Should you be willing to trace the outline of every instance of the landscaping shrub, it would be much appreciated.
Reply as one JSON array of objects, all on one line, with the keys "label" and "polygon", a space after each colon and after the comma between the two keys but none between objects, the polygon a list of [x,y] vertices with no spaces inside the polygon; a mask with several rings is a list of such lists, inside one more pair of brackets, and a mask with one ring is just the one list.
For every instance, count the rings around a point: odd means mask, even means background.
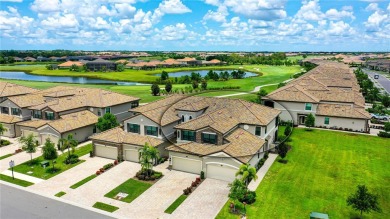
[{"label": "landscaping shrub", "polygon": [[243,199],[239,200],[239,201],[243,203],[244,201],[247,204],[251,204],[255,202],[256,200],[256,195],[255,191],[249,191],[249,189],[246,195],[245,195]]},{"label": "landscaping shrub", "polygon": [[0,141],[0,146],[5,146],[10,145],[10,141],[3,139]]},{"label": "landscaping shrub", "polygon": [[149,180],[153,181],[162,177],[164,175],[161,172],[155,171],[152,170],[150,173],[148,173],[145,171],[144,171],[141,170],[136,173],[136,178],[140,180],[144,180],[149,181]]},{"label": "landscaping shrub", "polygon": [[197,184],[194,180],[191,184],[192,187],[197,187]]},{"label": "landscaping shrub", "polygon": [[114,164],[113,163],[109,163],[103,166],[104,171],[105,170],[107,170],[114,166]]},{"label": "landscaping shrub", "polygon": [[93,158],[93,151],[91,151],[89,153],[91,158],[92,156]]},{"label": "landscaping shrub", "polygon": [[104,168],[100,168],[99,171],[102,173],[104,173]]},{"label": "landscaping shrub", "polygon": [[265,160],[268,159],[269,155],[269,152],[265,152],[264,157]]},{"label": "landscaping shrub", "polygon": [[114,165],[117,165],[118,164],[118,160],[115,160],[114,163]]},{"label": "landscaping shrub", "polygon": [[390,132],[388,132],[380,131],[378,134],[379,137],[388,138],[390,138]]},{"label": "landscaping shrub", "polygon": [[153,175],[155,178],[156,179],[158,179],[162,177],[164,175],[160,172],[155,171]]},{"label": "landscaping shrub", "polygon": [[205,180],[204,171],[201,171],[200,177],[203,181],[204,178]]},{"label": "landscaping shrub", "polygon": [[183,190],[184,195],[188,195],[192,192],[192,188],[191,187],[187,187],[187,188]]},{"label": "landscaping shrub", "polygon": [[100,171],[98,171],[100,170],[96,171],[96,175],[100,175]]},{"label": "landscaping shrub", "polygon": [[65,164],[74,164],[80,161],[78,155],[74,154],[72,154],[68,156],[67,157],[65,161],[64,160]]}]

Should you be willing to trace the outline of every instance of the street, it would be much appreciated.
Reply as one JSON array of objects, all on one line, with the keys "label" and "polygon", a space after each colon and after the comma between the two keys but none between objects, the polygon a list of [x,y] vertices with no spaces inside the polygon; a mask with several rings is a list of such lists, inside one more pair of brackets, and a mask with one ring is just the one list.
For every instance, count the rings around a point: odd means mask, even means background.
[{"label": "street", "polygon": [[390,79],[387,78],[380,74],[379,75],[379,79],[374,79],[374,75],[378,73],[375,72],[370,70],[364,69],[363,70],[364,72],[369,75],[371,79],[375,82],[375,81],[381,85],[387,92],[388,93],[390,94]]},{"label": "street", "polygon": [[75,206],[52,199],[48,198],[18,189],[2,184],[0,184],[0,218],[5,219],[23,219],[27,218],[31,219],[54,218],[61,218],[65,219],[76,218],[83,218],[88,219],[93,218],[93,219],[97,218],[101,219],[112,218],[107,216]]}]

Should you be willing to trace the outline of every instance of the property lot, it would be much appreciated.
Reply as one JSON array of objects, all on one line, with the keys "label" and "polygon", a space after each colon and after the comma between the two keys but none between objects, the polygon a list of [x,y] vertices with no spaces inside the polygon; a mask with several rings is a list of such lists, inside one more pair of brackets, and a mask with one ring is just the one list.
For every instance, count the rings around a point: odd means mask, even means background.
[{"label": "property lot", "polygon": [[[247,214],[249,218],[308,218],[311,211],[328,213],[330,218],[356,218],[359,213],[347,206],[346,201],[347,197],[356,190],[357,185],[365,184],[371,192],[376,193],[379,197],[379,203],[383,213],[376,213],[364,214],[365,218],[390,218],[390,203],[388,197],[390,197],[390,169],[389,154],[390,140],[377,137],[347,133],[318,130],[309,132],[299,128],[294,130],[291,143],[292,149],[287,155],[288,164],[274,163],[256,191],[258,200],[251,206],[247,206]],[[228,213],[228,202],[216,218],[238,218],[238,216]]]}]

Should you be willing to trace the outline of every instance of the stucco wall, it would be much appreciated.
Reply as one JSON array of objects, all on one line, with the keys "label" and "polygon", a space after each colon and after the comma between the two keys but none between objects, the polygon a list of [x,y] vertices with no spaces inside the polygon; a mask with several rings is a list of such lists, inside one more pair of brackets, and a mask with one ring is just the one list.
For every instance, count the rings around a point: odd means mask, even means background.
[{"label": "stucco wall", "polygon": [[123,123],[124,120],[128,118],[133,114],[127,110],[131,109],[131,102],[123,104],[112,106],[111,109],[111,113],[115,115],[117,117],[117,121],[120,123]]},{"label": "stucco wall", "polygon": [[65,139],[69,134],[72,134],[74,139],[75,139],[79,142],[83,142],[87,140],[89,136],[93,135],[94,124],[89,126],[83,127],[78,129],[63,133],[62,135]]},{"label": "stucco wall", "polygon": [[318,104],[316,104],[312,103],[312,110],[310,111],[305,110],[305,103],[293,102],[278,101],[274,103],[274,108],[277,109],[281,110],[283,112],[279,115],[280,119],[286,121],[293,120],[295,125],[299,124],[298,123],[298,114],[305,114],[307,115],[311,113],[314,115],[316,111],[317,107]]},{"label": "stucco wall", "polygon": [[[138,124],[140,125],[140,135],[145,135],[145,132],[144,127],[147,126],[154,126],[159,128],[160,130],[160,126],[156,123],[148,118],[140,114],[124,121],[124,127],[127,132],[127,123]],[[158,138],[162,138],[162,137],[159,130],[158,133]],[[156,136],[151,136],[154,137]]]},{"label": "stucco wall", "polygon": [[15,125],[16,124],[7,124],[3,123],[3,126],[8,130],[4,131],[3,136],[14,138],[12,137],[16,137],[15,134],[15,129],[14,131]]},{"label": "stucco wall", "polygon": [[352,129],[355,131],[360,131],[365,130],[366,120],[363,119],[349,118],[332,117],[328,117],[329,119],[329,125],[325,125],[324,123],[325,119],[325,116],[316,116],[315,125],[316,126],[326,126],[327,128],[337,126],[335,127],[340,127],[345,128]]}]

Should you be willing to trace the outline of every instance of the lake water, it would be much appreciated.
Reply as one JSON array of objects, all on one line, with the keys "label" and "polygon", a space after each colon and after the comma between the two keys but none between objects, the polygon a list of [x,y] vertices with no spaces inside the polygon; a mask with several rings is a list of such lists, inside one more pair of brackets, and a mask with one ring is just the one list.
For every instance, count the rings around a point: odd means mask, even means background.
[{"label": "lake water", "polygon": [[0,71],[0,78],[7,79],[12,79],[23,80],[32,81],[53,82],[69,83],[86,84],[102,84],[119,85],[126,86],[147,85],[145,84],[144,84],[133,82],[116,81],[106,80],[96,79],[84,77],[59,76],[46,76],[27,74],[24,72],[8,72]]},{"label": "lake water", "polygon": [[[179,77],[187,75],[190,77],[192,72],[199,73],[202,77],[206,76],[209,71],[210,70],[200,70],[196,71],[186,71],[176,72],[168,73],[169,77]],[[244,72],[246,73],[244,77],[246,78],[251,77],[258,76],[257,74],[250,72]],[[222,70],[220,71],[212,70],[215,72],[219,74]],[[234,70],[225,70],[230,73]],[[161,74],[155,74],[155,76],[161,76]],[[224,69],[223,71],[225,71]]]}]

